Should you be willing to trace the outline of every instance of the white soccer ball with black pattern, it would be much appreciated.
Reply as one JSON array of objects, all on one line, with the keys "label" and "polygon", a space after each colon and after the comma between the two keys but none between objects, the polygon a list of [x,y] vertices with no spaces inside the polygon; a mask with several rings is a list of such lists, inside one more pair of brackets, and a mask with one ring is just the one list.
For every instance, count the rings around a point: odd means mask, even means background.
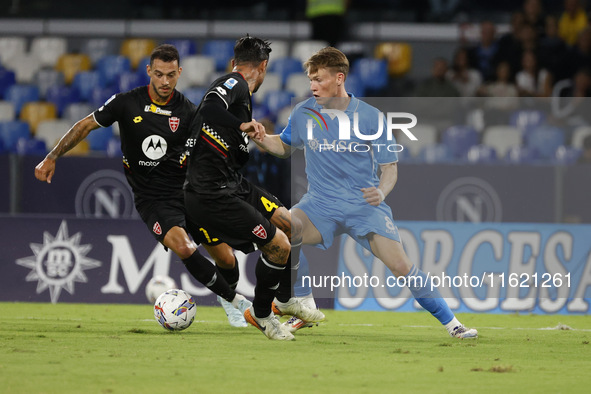
[{"label": "white soccer ball with black pattern", "polygon": [[170,289],[159,296],[155,302],[154,307],[154,315],[157,322],[164,328],[171,331],[179,331],[188,328],[194,320],[196,313],[196,304],[193,298],[185,291],[177,289]]},{"label": "white soccer ball with black pattern", "polygon": [[164,275],[156,275],[149,280],[146,286],[145,290],[146,296],[149,302],[153,304],[160,295],[166,291],[170,289],[175,289],[178,287],[175,281],[171,277]]}]

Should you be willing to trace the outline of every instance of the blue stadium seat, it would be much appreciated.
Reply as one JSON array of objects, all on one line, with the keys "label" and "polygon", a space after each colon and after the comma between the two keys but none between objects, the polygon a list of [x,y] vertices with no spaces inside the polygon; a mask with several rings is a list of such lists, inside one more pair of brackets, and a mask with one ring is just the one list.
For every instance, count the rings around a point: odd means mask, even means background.
[{"label": "blue stadium seat", "polygon": [[286,58],[275,59],[270,63],[268,71],[276,73],[280,75],[283,87],[284,86],[290,74],[297,73],[303,73],[303,68],[302,63],[298,60],[294,58],[288,57],[284,57]]},{"label": "blue stadium seat", "polygon": [[347,92],[352,94],[356,97],[364,97],[365,93],[365,88],[359,76],[355,74],[348,74],[345,84]]},{"label": "blue stadium seat", "polygon": [[121,143],[119,139],[115,137],[114,137],[109,140],[107,145],[106,152],[109,157],[121,157],[122,155],[121,147]]},{"label": "blue stadium seat", "polygon": [[113,130],[112,126],[108,127],[102,127],[94,130],[89,133],[86,139],[89,144],[89,148],[94,151],[106,151],[108,147],[109,140],[113,139]]},{"label": "blue stadium seat", "polygon": [[22,108],[25,103],[34,101],[38,101],[40,97],[40,93],[38,87],[34,85],[24,85],[16,84],[9,87],[6,93],[5,100],[13,103],[17,116],[19,115]]},{"label": "blue stadium seat", "polygon": [[83,45],[82,52],[90,57],[92,62],[96,64],[102,57],[110,55],[116,55],[119,51],[119,42],[112,38],[93,38],[85,41]]},{"label": "blue stadium seat", "polygon": [[84,71],[76,74],[73,81],[72,86],[78,90],[81,100],[85,101],[89,101],[91,97],[93,90],[98,87],[104,87],[101,83],[99,73],[96,71]]},{"label": "blue stadium seat", "polygon": [[554,163],[562,165],[568,165],[575,164],[583,152],[579,149],[571,146],[566,146],[562,145],[557,148],[554,157]]},{"label": "blue stadium seat", "polygon": [[231,40],[210,40],[205,43],[203,47],[202,54],[214,58],[217,71],[225,71],[228,67],[230,61],[234,55],[233,50],[235,42]]},{"label": "blue stadium seat", "polygon": [[263,120],[261,119],[272,117],[270,112],[268,108],[264,105],[255,105],[257,106],[253,106],[252,113],[252,118],[257,120],[258,121]]},{"label": "blue stadium seat", "polygon": [[109,86],[115,84],[117,81],[117,76],[123,73],[131,70],[131,63],[130,59],[124,56],[118,55],[112,55],[106,56],[98,60],[96,67],[98,72],[101,79],[101,83],[105,86]]},{"label": "blue stadium seat", "polygon": [[497,162],[497,157],[496,150],[492,147],[485,145],[474,145],[468,150],[467,154],[467,158],[469,162],[474,163],[483,163],[488,164]]},{"label": "blue stadium seat", "polygon": [[147,67],[145,66],[149,65],[150,61],[150,57],[149,56],[145,56],[147,57],[144,57],[139,61],[138,66],[135,72],[139,74],[143,74],[144,75],[149,79],[149,78],[147,75]]},{"label": "blue stadium seat", "polygon": [[40,97],[45,98],[49,89],[54,86],[65,86],[65,81],[64,74],[56,70],[51,69],[43,68],[36,73],[34,77],[34,84],[39,88],[40,92]]},{"label": "blue stadium seat", "polygon": [[505,158],[505,162],[516,164],[531,164],[537,162],[539,158],[539,153],[535,149],[524,146],[513,146],[508,149]]},{"label": "blue stadium seat", "polygon": [[192,87],[190,88],[186,88],[183,92],[183,93],[187,99],[188,99],[196,105],[198,106],[207,90],[206,88],[202,88]]},{"label": "blue stadium seat", "polygon": [[433,145],[428,145],[421,149],[417,158],[419,162],[430,163],[443,163],[450,162],[453,158],[452,154],[447,146],[443,144],[437,144]]},{"label": "blue stadium seat", "polygon": [[543,125],[531,130],[525,134],[525,145],[538,151],[542,159],[553,159],[556,151],[559,146],[564,145],[565,137],[563,130],[553,126],[547,125]]},{"label": "blue stadium seat", "polygon": [[477,131],[473,128],[469,126],[452,126],[444,131],[442,137],[442,143],[446,145],[455,158],[465,158],[468,151],[471,147],[479,143],[479,136]]},{"label": "blue stadium seat", "polygon": [[196,45],[194,41],[189,39],[172,39],[165,42],[172,45],[173,45],[177,48],[181,61],[184,57],[196,54],[197,50]]},{"label": "blue stadium seat", "polygon": [[0,99],[4,99],[6,97],[6,93],[8,89],[12,86],[16,84],[15,74],[13,71],[4,69],[0,69]]},{"label": "blue stadium seat", "polygon": [[108,87],[104,88],[98,87],[93,89],[89,102],[96,108],[103,106],[106,101],[111,97],[119,92],[117,87]]},{"label": "blue stadium seat", "polygon": [[509,122],[511,126],[515,126],[523,132],[541,125],[545,122],[546,116],[544,112],[537,110],[518,110],[513,112],[510,116]]},{"label": "blue stadium seat", "polygon": [[383,59],[380,60],[372,58],[361,58],[354,61],[351,71],[360,78],[361,82],[366,89],[377,90],[385,88],[388,83],[388,78],[387,61]]},{"label": "blue stadium seat", "polygon": [[275,118],[280,110],[286,107],[291,106],[291,100],[296,97],[292,92],[284,91],[270,91],[264,96],[263,103],[271,114],[271,116]]},{"label": "blue stadium seat", "polygon": [[61,117],[65,108],[69,105],[80,101],[80,95],[77,89],[72,87],[64,86],[52,86],[47,90],[46,97],[46,101],[53,103],[57,107],[58,116]]},{"label": "blue stadium seat", "polygon": [[143,72],[125,72],[117,76],[117,87],[120,92],[124,92],[140,86],[145,86],[149,83],[149,79],[144,69]]},{"label": "blue stadium seat", "polygon": [[33,138],[29,139],[20,138],[17,143],[16,149],[16,153],[20,155],[31,155],[44,156],[47,152],[47,147],[45,141]]},{"label": "blue stadium seat", "polygon": [[1,139],[5,150],[13,152],[16,151],[17,144],[20,138],[21,139],[27,140],[31,138],[31,134],[30,129],[28,123],[20,121],[7,121],[3,122],[0,122],[0,141]]}]

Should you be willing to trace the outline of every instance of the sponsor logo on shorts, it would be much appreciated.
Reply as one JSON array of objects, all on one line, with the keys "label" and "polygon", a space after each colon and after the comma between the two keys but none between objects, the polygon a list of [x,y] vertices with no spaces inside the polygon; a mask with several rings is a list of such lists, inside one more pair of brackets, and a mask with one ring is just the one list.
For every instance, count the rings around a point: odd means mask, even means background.
[{"label": "sponsor logo on shorts", "polygon": [[176,117],[172,117],[168,120],[171,131],[174,132],[177,130],[180,123],[180,118]]},{"label": "sponsor logo on shorts", "polygon": [[265,229],[264,228],[261,224],[259,224],[252,230],[253,234],[262,239],[266,239],[267,238],[267,234]]},{"label": "sponsor logo on shorts", "polygon": [[153,231],[155,234],[160,235],[162,234],[162,230],[160,225],[159,222],[156,222],[153,227]]}]

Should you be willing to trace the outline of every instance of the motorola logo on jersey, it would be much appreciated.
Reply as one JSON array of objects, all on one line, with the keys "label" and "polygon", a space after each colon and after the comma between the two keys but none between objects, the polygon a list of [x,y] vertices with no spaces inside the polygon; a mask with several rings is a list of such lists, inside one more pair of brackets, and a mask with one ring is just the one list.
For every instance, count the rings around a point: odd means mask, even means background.
[{"label": "motorola logo on jersey", "polygon": [[483,222],[500,222],[502,219],[502,206],[500,198],[497,192],[490,184],[479,178],[471,177],[464,177],[455,180],[446,186],[440,195],[437,203],[436,212],[437,220],[442,221],[472,222],[476,223]]},{"label": "motorola logo on jersey", "polygon": [[167,150],[167,144],[166,140],[162,137],[157,135],[152,135],[144,139],[142,143],[142,149],[144,153],[149,159],[153,160],[157,160],[161,158],[166,154]]}]

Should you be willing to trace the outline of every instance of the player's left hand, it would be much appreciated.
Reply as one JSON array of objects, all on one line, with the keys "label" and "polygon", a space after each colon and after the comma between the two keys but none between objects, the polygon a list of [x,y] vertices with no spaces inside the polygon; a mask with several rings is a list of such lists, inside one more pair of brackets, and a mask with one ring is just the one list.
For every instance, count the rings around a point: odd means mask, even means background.
[{"label": "player's left hand", "polygon": [[380,193],[379,189],[375,187],[370,187],[368,188],[361,188],[362,193],[363,191],[363,196],[364,198],[370,205],[377,206],[383,201],[383,193]]},{"label": "player's left hand", "polygon": [[252,139],[262,142],[266,133],[265,134],[265,129],[264,125],[260,123],[253,119],[252,121],[243,123],[240,126],[240,130],[246,133]]}]

